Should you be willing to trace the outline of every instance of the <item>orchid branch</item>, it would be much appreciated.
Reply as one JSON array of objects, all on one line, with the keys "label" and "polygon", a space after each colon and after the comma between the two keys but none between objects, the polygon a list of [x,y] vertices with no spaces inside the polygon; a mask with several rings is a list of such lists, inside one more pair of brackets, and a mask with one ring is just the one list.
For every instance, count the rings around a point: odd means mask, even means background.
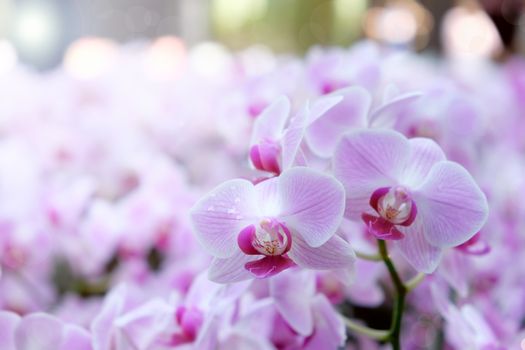
[{"label": "orchid branch", "polygon": [[404,310],[405,299],[408,292],[407,288],[402,281],[392,261],[389,256],[385,240],[378,240],[379,252],[389,272],[396,291],[394,308],[392,317],[392,321],[388,339],[394,350],[400,350],[400,335],[402,318]]},{"label": "orchid branch", "polygon": [[348,329],[353,331],[367,336],[373,339],[384,341],[388,340],[390,334],[389,330],[379,330],[368,327],[358,323],[354,320],[347,318],[343,316],[343,318]]},{"label": "orchid branch", "polygon": [[425,279],[425,274],[421,273],[404,283],[398,273],[393,262],[390,258],[387,246],[385,240],[378,240],[378,254],[369,254],[358,252],[355,253],[359,258],[372,261],[383,261],[388,270],[395,289],[395,300],[390,330],[377,330],[362,325],[353,320],[343,317],[348,329],[367,336],[373,339],[390,342],[392,346],[393,350],[400,350],[400,338],[401,326],[405,303],[406,295],[420,284]]},{"label": "orchid branch", "polygon": [[409,292],[416,288],[424,279],[426,276],[426,274],[422,273],[418,273],[418,274],[406,282],[405,281],[405,286],[407,290],[407,292]]},{"label": "orchid branch", "polygon": [[379,262],[383,260],[381,256],[378,254],[373,254],[365,253],[355,250],[354,251],[357,257],[363,260]]}]

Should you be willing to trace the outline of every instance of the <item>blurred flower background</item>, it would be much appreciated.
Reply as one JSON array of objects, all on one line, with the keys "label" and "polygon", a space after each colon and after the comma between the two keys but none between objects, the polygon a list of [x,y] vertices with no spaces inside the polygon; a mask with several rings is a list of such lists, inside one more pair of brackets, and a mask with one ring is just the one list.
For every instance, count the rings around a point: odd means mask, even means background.
[{"label": "blurred flower background", "polygon": [[[183,40],[190,47],[206,41],[217,41],[235,50],[258,44],[279,53],[302,53],[314,45],[348,45],[364,36],[396,47],[411,47],[418,51],[444,53],[456,56],[469,55],[492,57],[502,53],[503,48],[514,51],[524,50],[525,31],[521,14],[523,4],[521,0],[334,0],[153,0],[111,0],[62,1],[58,0],[0,0],[0,13],[1,63],[4,70],[17,59],[26,64],[44,70],[55,68],[68,52],[75,57],[89,56],[90,51],[107,50],[109,45],[166,36],[175,36]],[[82,52],[73,50],[77,41],[85,37],[100,37],[108,40],[103,48],[97,44],[86,45]]]},{"label": "blurred flower background", "polygon": [[[409,350],[436,349],[486,350],[517,349],[525,336],[525,201],[525,122],[525,17],[523,0],[0,0],[0,350],[161,350],[177,348],[203,350],[389,349],[388,341]],[[232,224],[260,214],[253,202],[263,205],[269,217],[226,232]],[[297,217],[271,205],[282,202],[298,210]],[[240,248],[240,259],[259,259],[242,264],[226,255]],[[396,265],[399,282],[383,262]],[[429,190],[421,196],[418,192],[423,179]],[[406,157],[392,165],[396,151]],[[263,191],[278,183],[279,191]]]}]

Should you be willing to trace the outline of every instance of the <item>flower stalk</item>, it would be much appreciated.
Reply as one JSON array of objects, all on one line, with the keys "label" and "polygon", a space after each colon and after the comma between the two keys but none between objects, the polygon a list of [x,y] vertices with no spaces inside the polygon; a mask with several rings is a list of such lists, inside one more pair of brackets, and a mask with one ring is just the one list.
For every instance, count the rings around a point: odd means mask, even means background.
[{"label": "flower stalk", "polygon": [[[391,325],[389,330],[377,330],[362,325],[348,318],[344,318],[347,328],[352,331],[365,335],[373,339],[390,342],[392,346],[393,350],[400,350],[400,339],[401,327],[405,304],[407,294],[419,285],[424,279],[425,274],[421,273],[416,276],[405,283],[403,282],[396,269],[394,264],[390,258],[385,240],[378,240],[378,251],[377,258],[383,261],[388,270],[395,289],[395,298],[393,311]],[[358,253],[357,256],[364,259],[377,261],[376,256],[366,254]]]}]

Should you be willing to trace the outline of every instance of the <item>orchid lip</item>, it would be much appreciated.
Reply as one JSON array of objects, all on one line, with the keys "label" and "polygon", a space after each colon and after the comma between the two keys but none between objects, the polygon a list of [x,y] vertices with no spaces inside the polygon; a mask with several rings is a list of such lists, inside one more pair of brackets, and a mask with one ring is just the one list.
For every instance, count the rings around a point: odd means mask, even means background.
[{"label": "orchid lip", "polygon": [[245,254],[252,255],[278,256],[286,254],[291,249],[292,238],[290,232],[286,226],[274,219],[266,218],[261,220],[257,226],[251,225],[245,228],[239,233],[238,240],[239,247]]},{"label": "orchid lip", "polygon": [[394,225],[408,226],[412,224],[417,214],[417,207],[411,196],[409,191],[404,186],[396,186],[394,187],[385,187],[377,189],[370,197],[370,204],[379,215],[382,218]]}]

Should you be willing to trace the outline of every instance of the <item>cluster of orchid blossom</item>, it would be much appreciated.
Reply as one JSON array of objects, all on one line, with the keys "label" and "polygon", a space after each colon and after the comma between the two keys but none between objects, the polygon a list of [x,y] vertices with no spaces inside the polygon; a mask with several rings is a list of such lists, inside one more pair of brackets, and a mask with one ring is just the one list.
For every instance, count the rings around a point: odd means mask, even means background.
[{"label": "cluster of orchid blossom", "polygon": [[521,192],[525,191],[525,120],[525,61],[516,57],[499,64],[435,59],[362,41],[349,48],[313,49],[304,58],[277,56],[258,46],[236,54],[209,42],[177,54],[176,68],[159,75],[149,58],[156,44],[138,43],[121,47],[105,71],[80,77],[66,67],[42,75],[19,66],[0,77],[0,337],[1,350],[155,350],[174,349],[217,350],[443,349],[494,350],[519,348],[525,334],[525,272],[518,267],[525,263],[525,207]]}]

